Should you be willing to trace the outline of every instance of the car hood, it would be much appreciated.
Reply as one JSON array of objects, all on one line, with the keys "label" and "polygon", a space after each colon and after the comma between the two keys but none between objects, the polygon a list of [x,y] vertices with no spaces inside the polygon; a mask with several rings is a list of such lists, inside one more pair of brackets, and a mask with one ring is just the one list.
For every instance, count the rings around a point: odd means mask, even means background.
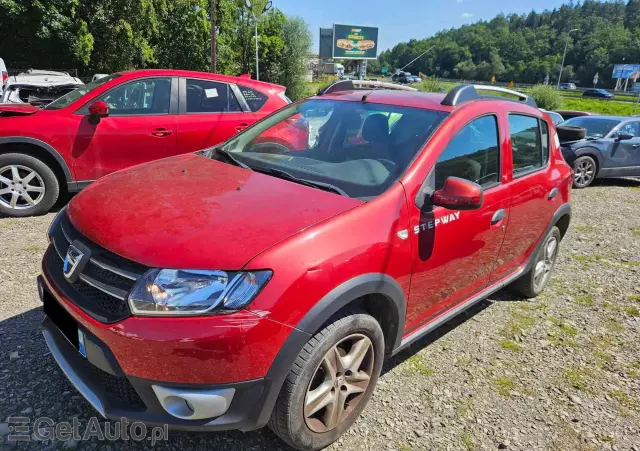
[{"label": "car hood", "polygon": [[85,84],[80,79],[69,76],[62,76],[46,74],[24,74],[26,75],[21,75],[9,77],[7,81],[7,86],[16,85],[24,86],[45,87],[76,86],[81,86]]},{"label": "car hood", "polygon": [[31,115],[41,110],[40,108],[29,104],[8,104],[10,103],[2,104],[0,102],[0,116],[25,115]]},{"label": "car hood", "polygon": [[96,182],[79,194],[69,203],[68,214],[75,227],[90,240],[111,251],[131,260],[151,267],[193,269],[213,269],[230,270],[239,269],[259,253],[292,235],[323,220],[358,206],[364,202],[215,161],[193,153],[149,163],[115,173]]}]

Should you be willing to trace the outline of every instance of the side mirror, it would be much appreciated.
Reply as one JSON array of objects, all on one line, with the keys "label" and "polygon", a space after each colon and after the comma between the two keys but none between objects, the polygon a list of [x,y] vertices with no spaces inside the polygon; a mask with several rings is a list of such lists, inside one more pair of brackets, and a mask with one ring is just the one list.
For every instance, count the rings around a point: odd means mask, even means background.
[{"label": "side mirror", "polygon": [[101,100],[97,100],[89,106],[89,115],[94,118],[104,118],[109,116],[109,105],[105,102]]},{"label": "side mirror", "polygon": [[433,205],[443,207],[452,210],[475,210],[482,207],[484,199],[482,189],[480,185],[462,178],[452,177],[448,177],[442,189],[436,191],[433,195]]},{"label": "side mirror", "polygon": [[628,133],[620,132],[616,134],[616,140],[620,141],[629,140],[634,138],[634,135]]}]

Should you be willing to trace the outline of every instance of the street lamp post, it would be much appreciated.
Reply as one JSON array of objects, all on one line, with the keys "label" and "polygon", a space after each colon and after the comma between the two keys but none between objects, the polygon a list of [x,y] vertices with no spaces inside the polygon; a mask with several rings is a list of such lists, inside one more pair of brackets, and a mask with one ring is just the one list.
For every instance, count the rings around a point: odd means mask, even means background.
[{"label": "street lamp post", "polygon": [[560,72],[557,85],[558,90],[560,87],[561,79],[565,60],[568,46],[568,41],[571,33],[575,31],[578,31],[580,29],[571,29],[567,34],[566,42],[562,60]]},{"label": "street lamp post", "polygon": [[[255,50],[256,54],[255,58],[256,76],[256,80],[260,80],[259,73],[259,59],[258,36],[258,27],[257,18],[253,10],[253,5],[252,0],[245,0],[245,4],[251,13],[254,20],[255,30]],[[265,13],[272,8],[272,1],[268,1],[265,5],[260,15]]]}]

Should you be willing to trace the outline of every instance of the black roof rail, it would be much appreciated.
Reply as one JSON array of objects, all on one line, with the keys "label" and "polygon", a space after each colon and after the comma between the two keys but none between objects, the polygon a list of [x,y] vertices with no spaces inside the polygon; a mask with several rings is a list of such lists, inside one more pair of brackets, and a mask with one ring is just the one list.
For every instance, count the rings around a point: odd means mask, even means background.
[{"label": "black roof rail", "polygon": [[497,99],[510,101],[514,101],[513,99],[495,96],[485,96],[478,94],[478,90],[497,92],[511,95],[517,97],[517,101],[522,102],[535,108],[538,108],[534,99],[520,92],[501,87],[485,85],[474,85],[464,84],[455,87],[450,91],[441,103],[442,105],[453,106],[457,106],[465,102],[466,102],[478,99]]},{"label": "black roof rail", "polygon": [[361,90],[376,90],[380,89],[389,90],[396,90],[416,92],[417,89],[402,85],[392,83],[367,80],[341,80],[343,81],[338,81],[322,89],[318,95],[320,96],[342,91]]}]

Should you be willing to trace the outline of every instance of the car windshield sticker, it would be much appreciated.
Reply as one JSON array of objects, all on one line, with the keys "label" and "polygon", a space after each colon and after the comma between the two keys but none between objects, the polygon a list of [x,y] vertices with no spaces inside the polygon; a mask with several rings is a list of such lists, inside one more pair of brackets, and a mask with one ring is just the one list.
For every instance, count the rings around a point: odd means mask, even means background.
[{"label": "car windshield sticker", "polygon": [[212,88],[208,89],[205,89],[205,94],[207,98],[213,98],[218,97],[218,92],[217,88]]}]

